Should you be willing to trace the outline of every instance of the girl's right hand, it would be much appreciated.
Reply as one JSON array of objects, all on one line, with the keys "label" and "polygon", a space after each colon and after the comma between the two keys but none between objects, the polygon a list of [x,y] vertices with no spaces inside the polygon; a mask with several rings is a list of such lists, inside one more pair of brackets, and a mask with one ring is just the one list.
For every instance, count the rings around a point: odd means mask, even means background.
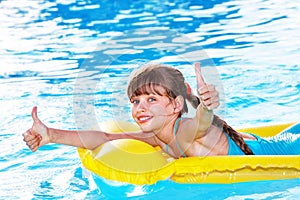
[{"label": "girl's right hand", "polygon": [[32,111],[32,115],[33,123],[32,127],[24,133],[23,134],[23,139],[26,144],[30,149],[33,153],[34,152],[40,147],[50,142],[49,133],[49,128],[44,124],[41,121],[38,117],[37,114],[37,107],[33,107]]},{"label": "girl's right hand", "polygon": [[202,76],[200,65],[200,63],[195,63],[195,70],[197,82],[197,88],[201,103],[203,107],[209,110],[212,110],[216,108],[220,105],[219,97],[219,93],[216,89],[214,85],[210,84],[207,84]]}]

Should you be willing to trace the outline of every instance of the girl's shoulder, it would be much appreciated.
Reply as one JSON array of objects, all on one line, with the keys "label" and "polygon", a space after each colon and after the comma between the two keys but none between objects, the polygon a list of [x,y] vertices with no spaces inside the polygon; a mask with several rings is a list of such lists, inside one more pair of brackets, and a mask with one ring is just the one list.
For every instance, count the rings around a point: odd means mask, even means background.
[{"label": "girl's shoulder", "polygon": [[[193,118],[182,118],[179,120],[177,120],[174,126],[174,130],[178,135],[178,136],[181,140],[185,140],[189,142],[192,140],[196,139],[197,131],[197,124]],[[179,130],[176,130],[177,129]]]}]

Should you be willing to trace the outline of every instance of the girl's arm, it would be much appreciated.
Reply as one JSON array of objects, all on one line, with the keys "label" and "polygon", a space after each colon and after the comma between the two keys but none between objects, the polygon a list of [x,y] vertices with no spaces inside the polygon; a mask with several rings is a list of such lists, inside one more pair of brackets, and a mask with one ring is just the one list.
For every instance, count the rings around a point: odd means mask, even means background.
[{"label": "girl's arm", "polygon": [[40,120],[37,115],[37,107],[34,107],[32,111],[33,125],[30,129],[23,133],[23,139],[26,143],[29,148],[34,152],[40,147],[46,144],[50,143],[54,143],[61,144],[78,147],[89,149],[94,149],[98,146],[106,142],[117,139],[125,139],[123,138],[137,139],[148,143],[153,145],[153,137],[148,135],[146,136],[142,133],[128,133],[112,134],[106,133],[102,131],[86,131],[68,130],[64,130],[49,128],[44,124]]},{"label": "girl's arm", "polygon": [[108,133],[101,131],[92,131],[88,130],[84,131],[68,130],[64,130],[49,128],[48,130],[48,134],[50,143],[54,143],[67,145],[72,146],[89,149],[93,150],[94,149],[100,145],[106,143],[106,142],[118,139],[136,139],[141,140],[145,142],[150,142],[145,139],[146,138],[141,137],[142,133]]}]

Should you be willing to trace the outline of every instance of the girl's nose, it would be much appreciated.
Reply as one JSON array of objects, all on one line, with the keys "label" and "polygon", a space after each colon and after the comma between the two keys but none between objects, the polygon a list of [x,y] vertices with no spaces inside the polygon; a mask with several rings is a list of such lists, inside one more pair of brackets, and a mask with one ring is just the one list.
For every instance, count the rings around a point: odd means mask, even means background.
[{"label": "girl's nose", "polygon": [[137,111],[141,112],[147,110],[147,106],[148,108],[147,103],[147,102],[143,100],[140,100],[140,101],[137,107]]}]

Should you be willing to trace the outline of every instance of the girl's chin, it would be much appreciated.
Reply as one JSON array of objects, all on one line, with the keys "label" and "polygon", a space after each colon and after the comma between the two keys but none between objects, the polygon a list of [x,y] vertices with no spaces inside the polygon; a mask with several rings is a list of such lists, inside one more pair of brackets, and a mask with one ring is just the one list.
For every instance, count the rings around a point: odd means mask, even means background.
[{"label": "girl's chin", "polygon": [[141,124],[143,125],[140,124],[140,127],[142,131],[146,133],[149,132],[153,132],[153,128],[150,127],[146,125]]}]

